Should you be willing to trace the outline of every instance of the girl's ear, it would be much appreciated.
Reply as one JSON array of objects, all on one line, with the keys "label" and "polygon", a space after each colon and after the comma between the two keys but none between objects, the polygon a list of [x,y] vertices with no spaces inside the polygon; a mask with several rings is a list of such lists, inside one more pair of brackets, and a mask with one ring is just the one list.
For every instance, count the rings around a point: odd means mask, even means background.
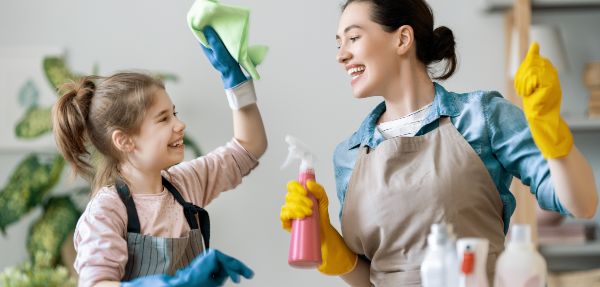
[{"label": "girl's ear", "polygon": [[405,55],[410,49],[413,46],[414,42],[414,32],[412,27],[408,25],[403,25],[398,28],[395,32],[395,36],[397,40],[397,46],[396,50],[398,55]]},{"label": "girl's ear", "polygon": [[115,130],[112,134],[112,141],[115,147],[120,151],[124,153],[128,153],[133,151],[135,147],[135,145],[133,139],[128,135],[124,132],[120,130]]}]

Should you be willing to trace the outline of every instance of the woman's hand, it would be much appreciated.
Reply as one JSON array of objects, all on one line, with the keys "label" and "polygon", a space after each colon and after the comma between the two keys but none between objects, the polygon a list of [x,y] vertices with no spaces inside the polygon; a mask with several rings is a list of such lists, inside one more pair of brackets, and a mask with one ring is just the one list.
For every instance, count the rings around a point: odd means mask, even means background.
[{"label": "woman's hand", "polygon": [[545,158],[557,158],[566,156],[571,150],[573,146],[573,138],[568,126],[560,116],[561,94],[562,94],[558,74],[551,62],[539,55],[539,45],[534,42],[530,47],[526,57],[520,66],[515,77],[515,88],[518,94],[523,99],[523,109],[535,142]]},{"label": "woman's hand", "polygon": [[[328,212],[328,200],[327,195],[323,187],[314,181],[308,181],[307,184],[308,191],[316,198],[318,205],[321,233],[321,243],[322,263],[318,268],[319,272],[329,275],[341,275],[346,274],[354,270],[358,259],[357,255],[348,248],[343,239],[336,229],[331,225]],[[290,231],[291,227],[291,220],[296,219],[301,219],[312,214],[312,200],[307,196],[307,192],[299,182],[295,181],[290,181],[287,186],[288,191],[285,202],[281,210],[280,215],[282,226],[285,230]]]}]

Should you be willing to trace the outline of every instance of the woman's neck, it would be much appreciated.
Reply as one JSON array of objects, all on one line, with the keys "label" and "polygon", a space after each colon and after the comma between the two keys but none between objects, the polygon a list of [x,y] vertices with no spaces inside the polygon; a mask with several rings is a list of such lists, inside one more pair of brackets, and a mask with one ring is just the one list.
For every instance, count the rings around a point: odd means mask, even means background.
[{"label": "woman's neck", "polygon": [[120,170],[122,175],[126,180],[128,184],[129,191],[133,194],[155,194],[159,193],[163,191],[162,179],[160,171],[147,171],[139,169],[133,166],[129,163],[121,164]]},{"label": "woman's neck", "polygon": [[399,73],[391,83],[383,96],[386,104],[386,110],[379,120],[379,123],[396,119],[411,113],[425,106],[433,101],[435,93],[435,88],[428,74],[425,66],[419,62],[417,63],[408,63],[400,64]]}]

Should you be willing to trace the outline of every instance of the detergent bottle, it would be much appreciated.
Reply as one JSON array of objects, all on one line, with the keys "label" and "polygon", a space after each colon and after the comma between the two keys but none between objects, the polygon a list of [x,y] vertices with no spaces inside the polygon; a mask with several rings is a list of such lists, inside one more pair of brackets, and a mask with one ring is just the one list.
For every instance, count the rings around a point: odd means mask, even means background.
[{"label": "detergent bottle", "polygon": [[[288,259],[289,265],[299,268],[317,268],[322,262],[320,243],[320,233],[318,203],[312,194],[308,191],[307,196],[313,201],[312,210],[312,215],[301,219],[292,220],[291,236]],[[301,142],[293,136],[287,135],[284,140],[288,143],[288,155],[282,167],[283,169],[290,164],[293,160],[300,159],[300,165],[298,177],[298,182],[306,188],[306,182],[309,180],[315,180],[314,164],[315,158],[314,154]]]},{"label": "detergent bottle", "polygon": [[531,239],[531,233],[530,226],[526,224],[514,224],[511,228],[510,240],[505,250],[499,257],[497,261],[494,287],[541,287],[546,286],[547,274],[547,268],[546,261],[536,249]]}]

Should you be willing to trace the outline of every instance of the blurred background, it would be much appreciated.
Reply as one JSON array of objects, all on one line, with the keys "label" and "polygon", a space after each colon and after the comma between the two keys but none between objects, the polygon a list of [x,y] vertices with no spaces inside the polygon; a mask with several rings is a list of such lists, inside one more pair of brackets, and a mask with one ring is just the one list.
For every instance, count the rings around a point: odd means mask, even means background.
[{"label": "blurred background", "polygon": [[[352,134],[367,114],[381,99],[356,100],[352,96],[349,77],[335,59],[336,49],[335,37],[341,1],[318,1],[232,0],[225,3],[249,7],[251,11],[249,44],[267,44],[271,50],[258,70],[262,77],[255,85],[269,140],[269,148],[258,167],[234,190],[224,193],[208,207],[212,222],[211,245],[244,261],[256,272],[255,279],[241,282],[243,286],[345,286],[341,279],[322,275],[314,270],[293,269],[287,265],[289,234],[280,228],[279,212],[284,199],[286,182],[296,177],[297,166],[280,169],[288,150],[283,138],[288,133],[302,139],[317,154],[316,175],[329,194],[332,223],[339,228],[339,205],[335,191],[332,156],[336,144]],[[30,0],[1,0],[0,8],[0,87],[7,87],[0,94],[0,187],[4,191],[14,170],[31,152],[51,152],[55,149],[50,134],[29,140],[15,138],[13,129],[32,101],[47,107],[55,100],[55,93],[43,76],[42,66],[35,60],[45,55],[63,55],[69,69],[76,73],[108,75],[123,69],[140,69],[177,76],[177,81],[167,81],[167,90],[187,128],[187,133],[205,153],[223,144],[232,137],[231,115],[218,73],[211,67],[186,24],[186,13],[194,1],[118,0],[91,1],[85,0],[34,1]],[[456,39],[459,67],[454,77],[442,83],[450,91],[496,90],[507,94],[506,11],[513,1],[489,0],[429,0],[435,16],[435,26],[444,25],[453,30]],[[592,118],[590,92],[584,81],[584,72],[589,63],[600,61],[600,10],[597,1],[584,1],[583,8],[569,7],[572,1],[548,1],[558,9],[533,9],[531,23],[557,27],[569,69],[560,74],[563,91],[563,114],[572,125],[576,144],[593,166],[598,183],[600,179],[600,122]],[[26,243],[29,227],[44,213],[40,205],[7,226],[0,238],[0,272],[29,260]],[[588,253],[600,259],[600,246],[588,236],[574,248],[558,251],[567,258]],[[69,170],[65,167],[57,185],[49,192],[54,195],[67,194],[82,184],[69,179]],[[594,219],[582,222],[568,219],[567,223],[594,226],[600,222],[600,212]],[[85,204],[85,194],[73,201],[80,206]]]}]

